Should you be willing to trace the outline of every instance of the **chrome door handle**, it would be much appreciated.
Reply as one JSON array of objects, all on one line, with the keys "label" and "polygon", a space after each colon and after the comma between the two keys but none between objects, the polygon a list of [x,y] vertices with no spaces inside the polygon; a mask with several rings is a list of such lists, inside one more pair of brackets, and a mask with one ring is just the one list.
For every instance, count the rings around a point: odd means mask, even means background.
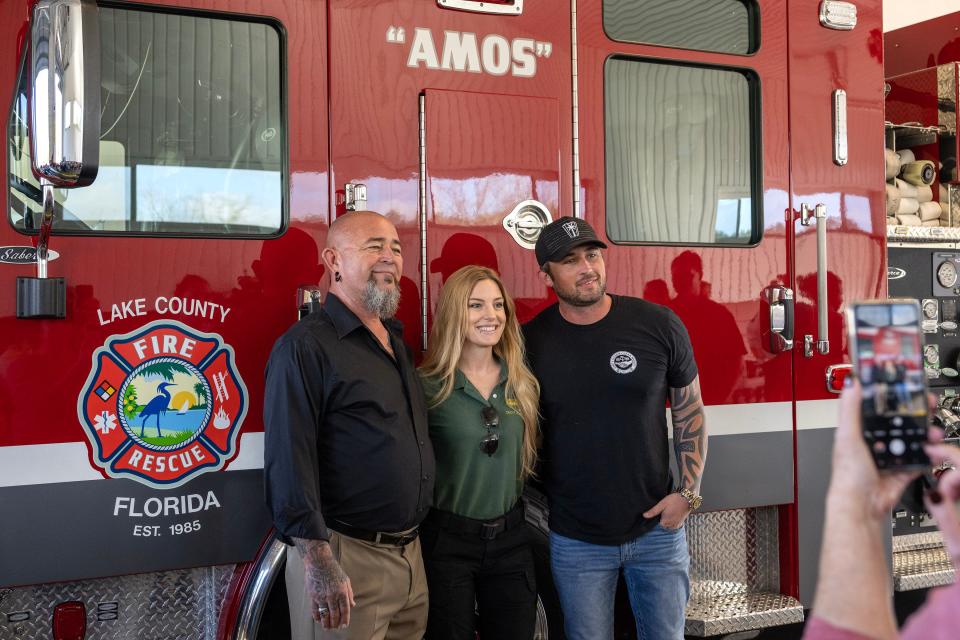
[{"label": "chrome door handle", "polygon": [[[816,204],[812,211],[808,205],[804,203],[801,207],[801,224],[808,227],[815,219],[817,230],[817,301],[818,323],[818,337],[816,343],[816,349],[822,356],[829,353],[828,313],[829,305],[827,286],[827,210],[825,204]],[[813,336],[806,335],[805,340],[805,357],[813,357]]]},{"label": "chrome door handle", "polygon": [[769,305],[770,322],[769,349],[772,353],[780,353],[793,349],[794,339],[794,294],[792,289],[784,287],[774,286],[765,291],[767,301]]},{"label": "chrome door handle", "polygon": [[841,394],[844,382],[846,378],[852,375],[852,364],[845,363],[843,364],[835,364],[827,366],[826,371],[826,386],[828,391],[835,394]]}]

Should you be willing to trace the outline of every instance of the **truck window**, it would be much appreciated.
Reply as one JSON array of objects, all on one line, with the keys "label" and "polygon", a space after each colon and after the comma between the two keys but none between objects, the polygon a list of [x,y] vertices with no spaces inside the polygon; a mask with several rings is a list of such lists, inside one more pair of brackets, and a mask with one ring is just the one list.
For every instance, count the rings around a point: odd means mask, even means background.
[{"label": "truck window", "polygon": [[[99,173],[91,187],[57,191],[54,233],[112,235],[262,236],[276,234],[282,229],[285,206],[285,134],[280,34],[273,24],[172,13],[100,7],[101,128]],[[25,233],[37,230],[42,209],[41,190],[31,171],[27,95],[29,82],[27,64],[22,65],[9,121],[9,215],[12,226]]]},{"label": "truck window", "polygon": [[675,0],[669,3],[658,0],[603,0],[603,19],[605,32],[610,39],[623,42],[650,44],[695,50],[747,55],[756,52],[759,36],[759,12],[752,0]]},{"label": "truck window", "polygon": [[619,243],[752,245],[759,241],[760,222],[759,112],[758,83],[750,72],[674,64],[611,56],[605,66],[606,225],[608,238]]}]

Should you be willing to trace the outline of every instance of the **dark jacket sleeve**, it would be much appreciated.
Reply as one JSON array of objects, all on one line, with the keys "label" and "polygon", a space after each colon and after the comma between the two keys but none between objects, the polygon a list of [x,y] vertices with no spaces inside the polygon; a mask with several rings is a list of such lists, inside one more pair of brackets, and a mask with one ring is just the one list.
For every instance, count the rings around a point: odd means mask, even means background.
[{"label": "dark jacket sleeve", "polygon": [[264,404],[264,477],[266,502],[279,536],[286,544],[292,544],[291,538],[328,540],[330,535],[321,512],[317,442],[318,430],[324,408],[325,389],[329,387],[329,381],[324,379],[323,353],[309,338],[284,336],[275,344],[267,365]]}]

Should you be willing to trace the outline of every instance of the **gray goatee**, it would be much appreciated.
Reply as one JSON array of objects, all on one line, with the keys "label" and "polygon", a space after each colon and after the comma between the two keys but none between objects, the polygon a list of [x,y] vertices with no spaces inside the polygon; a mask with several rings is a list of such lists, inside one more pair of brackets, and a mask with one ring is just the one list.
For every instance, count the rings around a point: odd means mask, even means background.
[{"label": "gray goatee", "polygon": [[382,319],[388,319],[393,317],[397,311],[400,299],[400,291],[395,279],[392,287],[385,289],[378,287],[374,279],[371,278],[366,284],[363,294],[362,302],[368,312],[377,314]]}]

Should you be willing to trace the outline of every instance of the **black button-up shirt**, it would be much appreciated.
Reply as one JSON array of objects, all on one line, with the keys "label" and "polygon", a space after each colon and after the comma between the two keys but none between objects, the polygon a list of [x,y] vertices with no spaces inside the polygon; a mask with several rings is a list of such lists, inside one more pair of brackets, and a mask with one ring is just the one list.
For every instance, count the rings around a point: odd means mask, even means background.
[{"label": "black button-up shirt", "polygon": [[267,365],[264,410],[265,439],[264,462],[266,500],[281,538],[329,539],[327,524],[336,529],[335,520],[370,531],[401,532],[417,526],[426,515],[433,496],[435,462],[428,434],[426,403],[409,349],[403,342],[400,322],[385,320],[395,358],[385,351],[373,334],[336,296],[329,294],[321,311],[308,315],[288,330],[275,344]]}]

